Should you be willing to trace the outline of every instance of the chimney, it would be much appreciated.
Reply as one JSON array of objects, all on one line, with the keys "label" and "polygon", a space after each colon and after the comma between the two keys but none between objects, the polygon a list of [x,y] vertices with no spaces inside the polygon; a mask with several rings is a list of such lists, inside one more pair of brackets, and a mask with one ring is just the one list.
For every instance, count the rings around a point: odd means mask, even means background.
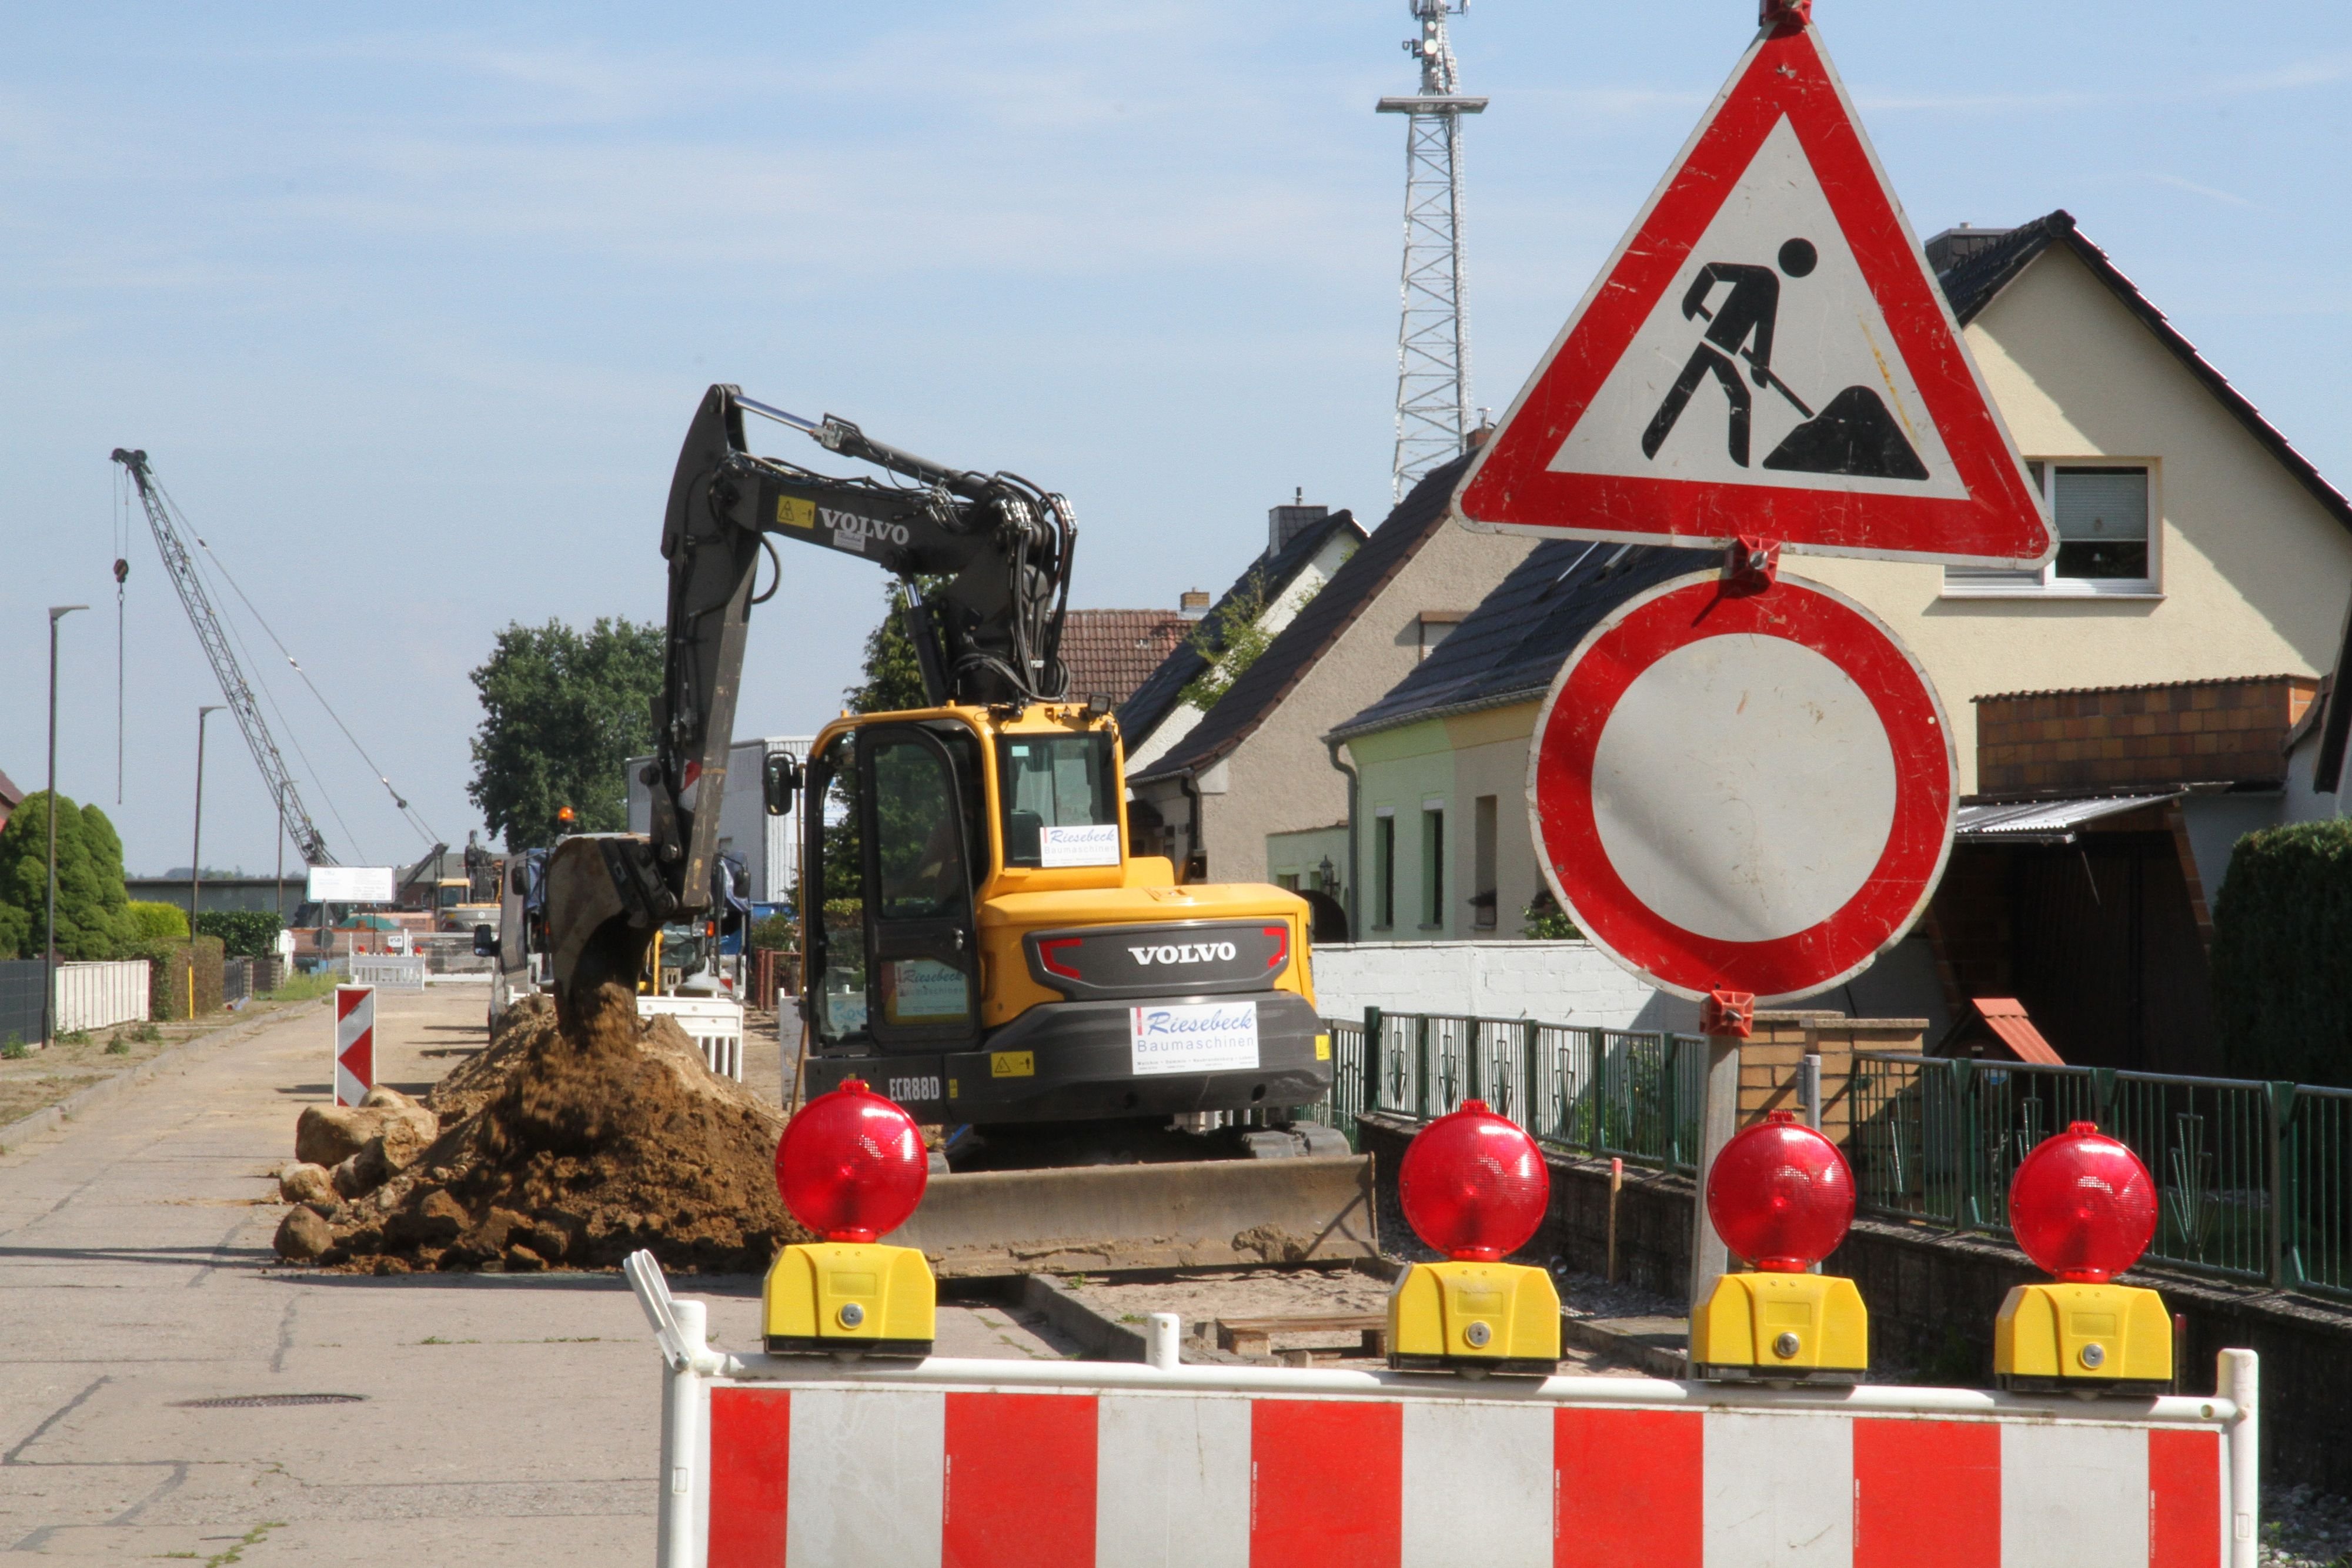
[{"label": "chimney", "polygon": [[1303,487],[1295,487],[1294,504],[1279,505],[1269,509],[1269,541],[1265,553],[1269,557],[1280,551],[1299,533],[1328,516],[1328,507],[1304,505]]},{"label": "chimney", "polygon": [[1203,617],[1211,607],[1211,596],[1204,591],[1192,590],[1183,591],[1180,598],[1180,613],[1186,619],[1198,620]]}]

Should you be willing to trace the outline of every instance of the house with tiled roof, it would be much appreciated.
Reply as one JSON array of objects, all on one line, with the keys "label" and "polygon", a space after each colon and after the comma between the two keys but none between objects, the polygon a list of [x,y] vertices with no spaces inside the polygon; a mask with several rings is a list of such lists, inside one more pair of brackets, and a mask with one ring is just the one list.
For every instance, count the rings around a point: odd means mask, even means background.
[{"label": "house with tiled roof", "polygon": [[1467,458],[1434,469],[1411,490],[1213,706],[1175,743],[1139,768],[1130,765],[1130,831],[1139,846],[1155,841],[1193,877],[1229,882],[1266,880],[1269,837],[1323,832],[1343,845],[1348,810],[1347,779],[1321,738],[1332,727],[1393,687],[1532,548],[1528,540],[1471,532],[1452,524],[1449,497]]},{"label": "house with tiled roof", "polygon": [[0,829],[5,829],[7,821],[25,798],[25,791],[14,783],[4,771],[0,771]]},{"label": "house with tiled roof", "polygon": [[1079,698],[1107,695],[1114,706],[1125,702],[1192,631],[1198,618],[1181,610],[1073,609],[1066,612],[1058,651],[1070,676],[1069,692]]},{"label": "house with tiled roof", "polygon": [[[1262,602],[1253,623],[1268,637],[1277,636],[1352,556],[1368,536],[1350,512],[1301,503],[1270,508],[1267,546],[1198,619],[1210,632],[1211,652],[1223,652],[1215,635],[1247,597]],[[1209,669],[1209,660],[1197,640],[1188,634],[1179,639],[1154,670],[1122,700],[1118,714],[1129,775],[1145,772],[1199,722],[1204,711],[1183,699],[1183,692]]]},{"label": "house with tiled roof", "polygon": [[[1917,941],[1846,989],[1865,992],[1896,970],[1932,977],[1949,1016],[1974,997],[2021,998],[2070,1063],[2194,1071],[2205,1061],[2204,915],[2237,834],[2281,817],[2297,777],[2316,779],[2330,732],[2316,678],[2343,660],[2352,586],[2352,506],[2060,211],[2012,230],[1948,230],[1925,248],[2057,530],[2057,559],[2029,573],[1822,557],[1789,558],[1782,569],[1841,590],[1891,625],[1936,685],[1952,730],[1964,800],[1953,859]],[[1524,799],[1529,737],[1543,695],[1581,634],[1636,582],[1710,565],[1659,549],[1549,542],[1476,610],[1436,656],[1328,732],[1360,776],[1352,866],[1364,938],[1454,940],[1516,936],[1538,875]],[[1819,1005],[1885,1012],[1870,997],[1831,994]]]}]

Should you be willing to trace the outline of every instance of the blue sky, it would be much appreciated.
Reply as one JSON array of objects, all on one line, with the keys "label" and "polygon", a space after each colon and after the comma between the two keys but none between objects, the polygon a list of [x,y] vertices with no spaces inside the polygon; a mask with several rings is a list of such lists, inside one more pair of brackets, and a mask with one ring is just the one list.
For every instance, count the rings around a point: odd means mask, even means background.
[{"label": "blue sky", "polygon": [[[113,446],[142,445],[186,514],[438,834],[463,842],[476,704],[467,676],[506,622],[659,614],[658,514],[678,441],[703,387],[716,379],[949,462],[1016,470],[1073,497],[1083,526],[1075,603],[1152,606],[1230,580],[1264,540],[1264,508],[1293,492],[1376,518],[1388,500],[1403,127],[1371,101],[1413,86],[1403,5],[806,5],[10,7],[0,13],[0,766],[29,789],[42,782],[47,604],[89,601],[64,628],[59,787],[114,814],[134,871],[186,862],[195,706],[219,697],[142,528],[129,549],[127,778],[116,806]],[[1916,229],[2008,225],[2062,206],[2327,474],[2351,476],[2352,245],[2347,245],[2352,8],[2325,4],[1821,4],[1816,17]],[[1506,404],[1747,43],[1753,12],[1740,0],[1608,5],[1481,0],[1454,27],[1467,89],[1493,98],[1468,147],[1471,326],[1477,402]],[[805,731],[833,712],[879,600],[870,570],[802,550],[779,597],[754,618],[739,733]],[[383,863],[423,846],[282,664],[267,674],[316,771],[295,764],[338,858]],[[273,811],[233,730],[215,724],[207,773],[206,862],[269,866]]]}]

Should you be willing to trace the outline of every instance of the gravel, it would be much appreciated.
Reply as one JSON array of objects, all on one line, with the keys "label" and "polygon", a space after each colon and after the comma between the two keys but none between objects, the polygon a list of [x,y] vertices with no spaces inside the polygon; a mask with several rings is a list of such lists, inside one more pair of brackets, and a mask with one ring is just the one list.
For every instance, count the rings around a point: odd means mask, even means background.
[{"label": "gravel", "polygon": [[2284,1568],[2352,1568],[2352,1501],[2301,1485],[2263,1488],[2261,1562]]}]

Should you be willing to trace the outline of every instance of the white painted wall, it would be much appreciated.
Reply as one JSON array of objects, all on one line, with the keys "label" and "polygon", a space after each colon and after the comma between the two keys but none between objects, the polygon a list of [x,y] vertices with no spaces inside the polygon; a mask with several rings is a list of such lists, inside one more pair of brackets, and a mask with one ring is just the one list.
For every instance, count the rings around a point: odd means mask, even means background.
[{"label": "white painted wall", "polygon": [[55,972],[55,1004],[56,1028],[60,1034],[148,1019],[150,1012],[152,971],[147,960],[60,964]]},{"label": "white painted wall", "polygon": [[[1376,942],[1316,946],[1310,958],[1318,1014],[1328,1019],[1360,1019],[1368,1006],[1393,1012],[1534,1019],[1546,1022],[1609,1029],[1698,1030],[1697,1004],[1661,993],[1634,977],[1588,942],[1573,941],[1425,941]],[[1788,1006],[1860,1018],[1926,1018],[1931,1042],[1948,1027],[1948,1014],[1927,940],[1916,935],[1896,944],[1850,984]]]},{"label": "white painted wall", "polygon": [[1327,1019],[1355,1019],[1371,1005],[1394,1012],[1465,1014],[1615,1029],[1664,1029],[1696,1031],[1697,1004],[1664,995],[1637,980],[1591,944],[1573,940],[1552,942],[1375,942],[1317,946],[1310,956],[1318,1012]]}]

